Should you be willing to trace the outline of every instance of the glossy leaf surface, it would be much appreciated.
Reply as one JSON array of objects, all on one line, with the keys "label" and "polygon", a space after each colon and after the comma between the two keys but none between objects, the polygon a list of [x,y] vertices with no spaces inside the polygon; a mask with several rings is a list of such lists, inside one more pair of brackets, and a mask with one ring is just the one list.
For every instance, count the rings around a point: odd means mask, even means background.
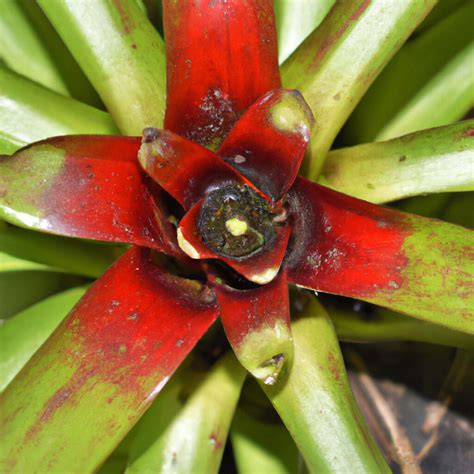
[{"label": "glossy leaf surface", "polygon": [[228,258],[217,254],[204,243],[200,234],[198,226],[198,220],[202,202],[201,201],[191,208],[181,221],[178,230],[178,241],[181,248],[189,256],[194,259],[220,259],[246,278],[251,281],[258,284],[264,284],[270,282],[278,273],[284,257],[291,231],[288,225],[280,226],[276,228],[276,237],[273,242],[265,246],[254,255],[237,259]]},{"label": "glossy leaf surface", "polygon": [[335,4],[320,26],[305,41],[285,63],[281,69],[284,87],[299,89],[312,109],[316,119],[314,138],[311,143],[311,155],[307,165],[307,176],[311,179],[317,179],[327,153],[335,137],[360,99],[383,68],[433,6],[436,2],[432,0],[421,2],[417,0],[409,0],[388,3],[383,0],[346,0]]},{"label": "glossy leaf surface", "polygon": [[321,22],[328,13],[336,0],[319,0],[316,2],[294,2],[294,0],[275,0],[274,5],[276,18],[278,37],[279,63],[283,63],[300,44]]},{"label": "glossy leaf surface", "polygon": [[262,191],[271,197],[274,201],[278,201],[290,188],[297,174],[309,141],[311,130],[314,120],[310,109],[300,94],[296,91],[287,91],[279,89],[267,93],[250,107],[238,121],[217,151],[218,155],[234,167]]},{"label": "glossy leaf surface", "polygon": [[118,130],[111,118],[107,113],[51,91],[5,68],[0,65],[0,142],[11,143],[11,148],[0,148],[0,153],[10,154],[27,144],[54,136],[73,134],[118,134]]},{"label": "glossy leaf surface", "polygon": [[[464,113],[462,108],[456,114],[443,117],[444,113],[454,106],[453,111],[456,107],[456,97],[468,88],[472,81],[471,77],[463,82],[453,82],[448,74],[443,73],[455,59],[472,40],[472,24],[471,19],[474,14],[474,5],[472,1],[463,1],[461,5],[456,6],[451,2],[439,2],[432,12],[445,8],[442,17],[430,28],[415,36],[403,46],[377,78],[358,105],[349,119],[344,131],[346,139],[355,143],[363,143],[376,140],[384,140],[402,135],[409,132],[438,125],[443,125],[461,119]],[[438,104],[438,108],[425,108],[421,102],[423,96]],[[400,126],[409,122],[415,127],[408,131]],[[464,61],[464,67],[460,64],[460,70],[469,70],[470,62]],[[413,112],[420,106],[415,123]],[[437,83],[442,87],[437,91],[432,87]],[[432,120],[441,118],[442,122],[434,124]],[[463,107],[469,109],[469,100]],[[454,73],[456,68],[451,68]]]},{"label": "glossy leaf surface", "polygon": [[449,346],[467,350],[474,350],[474,335],[469,335],[461,332],[448,329],[442,326],[422,321],[381,308],[370,308],[367,314],[364,310],[356,311],[349,308],[343,308],[325,304],[339,338],[346,341],[367,342],[398,341],[416,341]]},{"label": "glossy leaf surface", "polygon": [[276,33],[272,0],[231,0],[224,2],[209,2],[205,0],[189,2],[167,0],[163,1],[167,64],[167,107],[165,121],[165,128],[203,145],[216,147],[225,136],[243,111],[267,91],[281,86],[278,67]]},{"label": "glossy leaf surface", "polygon": [[[0,158],[0,213],[8,221],[22,226],[47,232],[77,237],[115,242],[134,243],[159,249],[173,249],[170,226],[145,183],[138,164],[137,156],[140,139],[131,137],[95,136],[71,136],[50,139],[26,148],[12,156]],[[163,239],[168,229],[170,238]]]},{"label": "glossy leaf surface", "polygon": [[473,294],[472,290],[474,266],[474,239],[472,233],[465,228],[380,207],[350,197],[298,178],[290,197],[293,215],[293,249],[286,264],[289,281],[314,290],[338,294],[368,301],[431,322],[470,334],[474,333]]},{"label": "glossy leaf surface", "polygon": [[32,231],[4,223],[0,222],[0,247],[8,254],[15,257],[46,265],[65,272],[96,278],[100,276],[127,248],[123,245],[104,245],[95,242],[50,235]]},{"label": "glossy leaf surface", "polygon": [[232,448],[239,474],[269,473],[274,474],[288,474],[298,472],[301,461],[298,451],[293,440],[287,430],[282,424],[275,421],[267,422],[239,409],[234,419],[231,430]]},{"label": "glossy leaf surface", "polygon": [[471,119],[460,123],[418,132],[385,142],[372,143],[335,150],[329,153],[319,182],[346,194],[375,203],[382,203],[420,194],[474,190],[474,172],[468,172],[474,169],[474,120]]},{"label": "glossy leaf surface", "polygon": [[114,265],[103,277],[94,284],[66,319],[7,388],[1,402],[1,414],[5,437],[2,441],[2,469],[35,472],[50,470],[83,472],[95,470],[138,419],[188,353],[218,315],[217,306],[209,300],[209,292],[200,284],[164,273],[153,263],[147,250],[133,248]]},{"label": "glossy leaf surface", "polygon": [[174,473],[187,474],[191,472],[211,474],[218,472],[229,428],[246,374],[230,351],[219,360],[209,369],[202,371],[197,360],[191,357],[186,366],[177,373],[162,393],[163,398],[159,397],[140,421],[130,452],[130,458],[126,472],[130,474],[147,472]]},{"label": "glossy leaf surface", "polygon": [[4,323],[0,328],[0,391],[2,391],[21,369],[36,351],[45,341],[86,291],[85,288],[74,288],[50,297],[26,309]]},{"label": "glossy leaf surface", "polygon": [[336,335],[329,318],[323,309],[312,296],[304,295],[303,302],[297,306],[304,311],[302,318],[292,322],[295,350],[293,367],[273,386],[261,385],[290,432],[305,460],[310,472],[349,472],[353,473],[382,472],[391,472],[369,433],[368,429],[353,397],[345,370]]},{"label": "glossy leaf surface", "polygon": [[258,379],[267,384],[274,384],[285,365],[291,366],[293,355],[293,343],[291,333],[288,287],[286,274],[283,270],[273,281],[256,289],[238,290],[223,284],[214,283],[214,288],[220,308],[221,320],[228,339],[237,357],[243,366]]},{"label": "glossy leaf surface", "polygon": [[40,36],[28,19],[19,1],[13,0],[0,1],[0,55],[8,66],[20,74],[34,80],[54,91],[67,95],[68,89],[54,60]]},{"label": "glossy leaf surface", "polygon": [[95,0],[90,2],[70,0],[58,1],[40,0],[39,4],[95,88],[123,134],[139,135],[146,126],[161,126],[164,113],[165,97],[165,62],[163,41],[146,17],[144,12],[135,1],[117,1]]},{"label": "glossy leaf surface", "polygon": [[198,202],[208,191],[227,184],[239,183],[243,181],[240,175],[216,155],[202,146],[181,137],[169,131],[154,129],[147,129],[139,153],[139,160],[142,167],[150,177],[177,200],[186,210]]}]

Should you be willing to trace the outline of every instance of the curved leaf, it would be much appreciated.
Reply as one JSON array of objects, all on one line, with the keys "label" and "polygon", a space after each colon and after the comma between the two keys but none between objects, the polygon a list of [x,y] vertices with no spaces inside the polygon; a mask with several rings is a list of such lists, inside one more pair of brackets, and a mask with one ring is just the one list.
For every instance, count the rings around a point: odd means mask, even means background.
[{"label": "curved leaf", "polygon": [[69,0],[59,1],[40,0],[39,4],[101,97],[121,131],[126,134],[139,135],[144,127],[161,125],[164,113],[165,99],[165,61],[163,41],[151,24],[137,2],[118,0],[111,2],[104,0],[82,1]]},{"label": "curved leaf", "polygon": [[[346,140],[356,143],[361,143],[400,136],[408,132],[437,125],[443,125],[462,118],[463,111],[469,102],[464,102],[463,109],[458,110],[458,115],[441,117],[440,113],[447,111],[455,105],[454,99],[473,80],[468,77],[466,82],[453,83],[450,79],[451,75],[446,73],[455,58],[472,40],[472,20],[474,3],[469,0],[453,10],[453,1],[446,2],[451,10],[438,22],[426,31],[416,36],[404,45],[375,81],[352,114],[344,130]],[[421,122],[411,122],[414,128],[408,130],[394,126],[396,121],[401,125],[412,118],[411,114],[424,97],[439,103],[439,109],[422,107],[417,118]],[[470,63],[459,64],[461,71],[468,72]],[[431,121],[435,117],[443,120],[436,124]],[[441,90],[436,91],[436,84],[441,85]],[[433,12],[444,3],[440,2]],[[455,73],[457,68],[453,67],[451,72]]]},{"label": "curved leaf", "polygon": [[49,51],[44,44],[40,35],[31,25],[20,4],[17,0],[2,0],[0,4],[0,55],[9,67],[19,73],[51,89],[63,94],[68,94],[68,89]]},{"label": "curved leaf", "polygon": [[0,153],[10,154],[25,145],[54,136],[73,134],[118,134],[118,130],[109,115],[104,112],[49,90],[0,66],[0,142],[9,143],[10,147],[0,146]]},{"label": "curved leaf", "polygon": [[335,0],[302,1],[286,0],[275,0],[274,4],[277,28],[278,38],[279,64],[283,63],[300,44],[321,22],[334,4]]},{"label": "curved leaf", "polygon": [[245,376],[245,372],[231,353],[227,353],[213,365],[209,372],[200,372],[198,363],[194,366],[192,357],[187,367],[178,374],[179,380],[172,380],[159,399],[152,406],[140,421],[131,448],[127,473],[197,473],[210,474],[218,472],[230,424]]},{"label": "curved leaf", "polygon": [[15,224],[42,231],[64,235],[106,241],[138,244],[175,253],[179,251],[173,244],[174,232],[155,198],[144,181],[138,165],[137,155],[140,142],[139,137],[99,136],[75,136],[59,137],[43,141],[21,150],[11,157],[0,157],[0,216]]},{"label": "curved leaf", "polygon": [[280,86],[280,78],[277,59],[277,45],[272,0],[229,0],[225,2],[209,2],[200,0],[196,2],[167,0],[163,3],[167,58],[167,107],[164,127],[197,143],[215,148],[228,132],[241,113],[263,94]]},{"label": "curved leaf", "polygon": [[326,155],[336,135],[360,99],[383,68],[433,6],[435,1],[406,0],[398,2],[387,2],[383,0],[348,0],[341,2],[337,2],[323,22],[305,41],[285,63],[282,68],[283,86],[300,90],[313,111],[316,122],[308,165],[307,174],[310,179],[317,179]]},{"label": "curved leaf", "polygon": [[75,288],[50,297],[28,308],[7,321],[0,328],[0,338],[2,342],[0,346],[0,393],[5,388],[37,350],[41,346],[85,292],[85,288]]},{"label": "curved leaf", "polygon": [[303,316],[292,323],[295,347],[294,364],[274,386],[261,385],[290,432],[305,460],[310,472],[332,472],[369,473],[390,472],[382,455],[369,434],[367,427],[353,397],[345,370],[336,335],[329,318],[323,309],[315,299],[307,295],[308,299],[298,302],[298,306],[305,305]]},{"label": "curved leaf", "polygon": [[377,304],[429,322],[474,335],[474,294],[473,290],[474,256],[474,234],[465,228],[446,223],[376,206],[336,192],[298,177],[290,195],[293,217],[293,247],[286,264],[289,281],[310,289],[352,297]]},{"label": "curved leaf", "polygon": [[335,150],[330,152],[324,166],[320,182],[338,191],[375,203],[381,203],[427,193],[433,193],[474,190],[474,173],[468,171],[474,169],[474,118],[460,123],[418,132],[385,142],[373,143]]},{"label": "curved leaf", "polygon": [[284,426],[278,422],[267,423],[260,419],[251,416],[240,409],[234,418],[231,431],[232,448],[239,474],[269,473],[274,474],[290,474],[302,471],[298,469],[301,462],[299,454],[292,438]]},{"label": "curved leaf", "polygon": [[2,227],[0,221],[0,248],[8,254],[19,258],[46,265],[66,272],[94,278],[98,277],[125,251],[125,246],[117,245],[104,245],[96,243],[39,233],[9,225]]},{"label": "curved leaf", "polygon": [[421,321],[381,308],[369,308],[367,313],[363,310],[356,310],[325,303],[324,305],[328,311],[333,322],[339,338],[346,341],[367,342],[398,341],[416,341],[450,346],[468,350],[474,350],[474,336],[448,329],[442,326]]},{"label": "curved leaf", "polygon": [[80,302],[7,388],[1,401],[1,416],[5,437],[2,441],[2,469],[33,472],[50,471],[88,472],[97,468],[143,413],[198,340],[217,317],[218,311],[208,290],[198,283],[163,273],[152,261],[148,251],[133,247],[99,280],[92,286]]}]

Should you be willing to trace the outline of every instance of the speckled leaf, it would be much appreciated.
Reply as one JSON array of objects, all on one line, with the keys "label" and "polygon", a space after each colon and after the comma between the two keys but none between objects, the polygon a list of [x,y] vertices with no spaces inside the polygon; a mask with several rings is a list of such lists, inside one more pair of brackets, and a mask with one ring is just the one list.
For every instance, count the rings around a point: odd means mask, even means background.
[{"label": "speckled leaf", "polygon": [[311,142],[311,155],[308,163],[307,174],[310,179],[317,179],[326,155],[335,137],[358,102],[383,68],[437,1],[407,0],[387,3],[383,0],[347,0],[336,3],[322,23],[305,41],[285,63],[282,68],[282,78],[284,87],[299,89],[312,109],[316,120],[313,140]]},{"label": "speckled leaf", "polygon": [[8,387],[1,401],[1,413],[4,437],[2,441],[1,463],[3,471],[17,471],[40,472],[49,471],[88,472],[97,468],[140,417],[188,353],[218,315],[217,308],[208,289],[195,282],[164,273],[152,262],[149,251],[135,247],[122,257],[102,278],[95,283],[69,315]]},{"label": "speckled leaf", "polygon": [[133,243],[155,248],[159,250],[168,249],[173,252],[173,231],[160,208],[157,199],[144,182],[138,163],[137,155],[140,142],[140,138],[111,136],[69,136],[49,139],[21,150],[11,157],[0,157],[0,216],[15,224],[46,232],[90,239],[116,242]]},{"label": "speckled leaf", "polygon": [[474,190],[474,172],[468,172],[474,169],[474,118],[460,123],[418,132],[385,142],[373,143],[335,150],[329,153],[319,182],[346,194],[375,203],[381,203],[400,199],[420,194]]},{"label": "speckled leaf", "polygon": [[474,233],[462,227],[377,206],[336,192],[298,177],[290,195],[293,218],[293,247],[286,264],[290,282],[315,290],[347,296],[374,303],[427,321],[470,334],[474,334],[474,294],[473,290],[474,256]]}]

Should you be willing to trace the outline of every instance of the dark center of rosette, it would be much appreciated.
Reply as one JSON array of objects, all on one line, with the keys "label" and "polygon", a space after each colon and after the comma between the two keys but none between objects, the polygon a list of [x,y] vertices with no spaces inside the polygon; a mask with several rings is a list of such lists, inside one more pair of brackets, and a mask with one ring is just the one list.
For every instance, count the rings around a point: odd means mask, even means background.
[{"label": "dark center of rosette", "polygon": [[216,253],[224,257],[235,258],[247,257],[257,252],[276,238],[276,234],[272,220],[274,216],[271,212],[270,204],[248,186],[239,184],[225,186],[209,193],[203,203],[198,220],[198,227],[204,243]]}]

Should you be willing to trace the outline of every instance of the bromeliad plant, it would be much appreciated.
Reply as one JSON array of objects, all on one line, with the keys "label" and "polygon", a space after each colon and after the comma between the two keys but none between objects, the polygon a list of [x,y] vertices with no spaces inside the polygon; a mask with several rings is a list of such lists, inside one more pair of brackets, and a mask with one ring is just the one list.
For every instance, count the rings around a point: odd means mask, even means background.
[{"label": "bromeliad plant", "polygon": [[[351,396],[331,324],[314,297],[293,288],[294,326],[290,324],[290,286],[355,298],[389,308],[442,327],[469,346],[474,332],[472,305],[472,237],[465,228],[382,207],[333,190],[358,160],[368,159],[376,170],[372,177],[356,175],[355,180],[379,179],[383,188],[385,170],[393,162],[402,167],[432,142],[431,154],[441,160],[454,155],[462,172],[448,173],[449,190],[472,190],[472,178],[463,166],[472,165],[472,120],[440,131],[424,131],[390,143],[367,145],[354,160],[338,150],[329,156],[321,184],[315,184],[335,135],[380,70],[435,3],[413,1],[382,8],[379,2],[342,1],[283,66],[283,89],[278,65],[275,22],[272,1],[164,1],[167,79],[166,112],[161,126],[164,103],[160,39],[134,0],[95,3],[40,0],[41,7],[96,88],[122,133],[139,136],[69,135],[41,140],[0,159],[0,214],[7,222],[31,229],[71,237],[133,245],[87,291],[80,301],[8,386],[2,398],[4,470],[10,472],[89,471],[97,469],[139,419],[209,327],[219,318],[239,363],[257,378],[288,428],[311,471],[384,472],[389,469],[370,436]],[[179,469],[209,472],[218,469],[224,443],[245,373],[229,353],[213,366],[209,376],[189,396],[174,428],[149,430],[167,416],[168,401],[193,371],[192,356],[132,433],[138,448],[128,451],[130,471]],[[380,50],[358,51],[340,77],[329,72],[351,57],[367,20],[380,22],[366,40]],[[215,396],[215,411],[200,419],[197,412]],[[187,448],[182,444],[190,419],[194,425]],[[303,168],[307,177],[298,176],[306,152]]]}]

